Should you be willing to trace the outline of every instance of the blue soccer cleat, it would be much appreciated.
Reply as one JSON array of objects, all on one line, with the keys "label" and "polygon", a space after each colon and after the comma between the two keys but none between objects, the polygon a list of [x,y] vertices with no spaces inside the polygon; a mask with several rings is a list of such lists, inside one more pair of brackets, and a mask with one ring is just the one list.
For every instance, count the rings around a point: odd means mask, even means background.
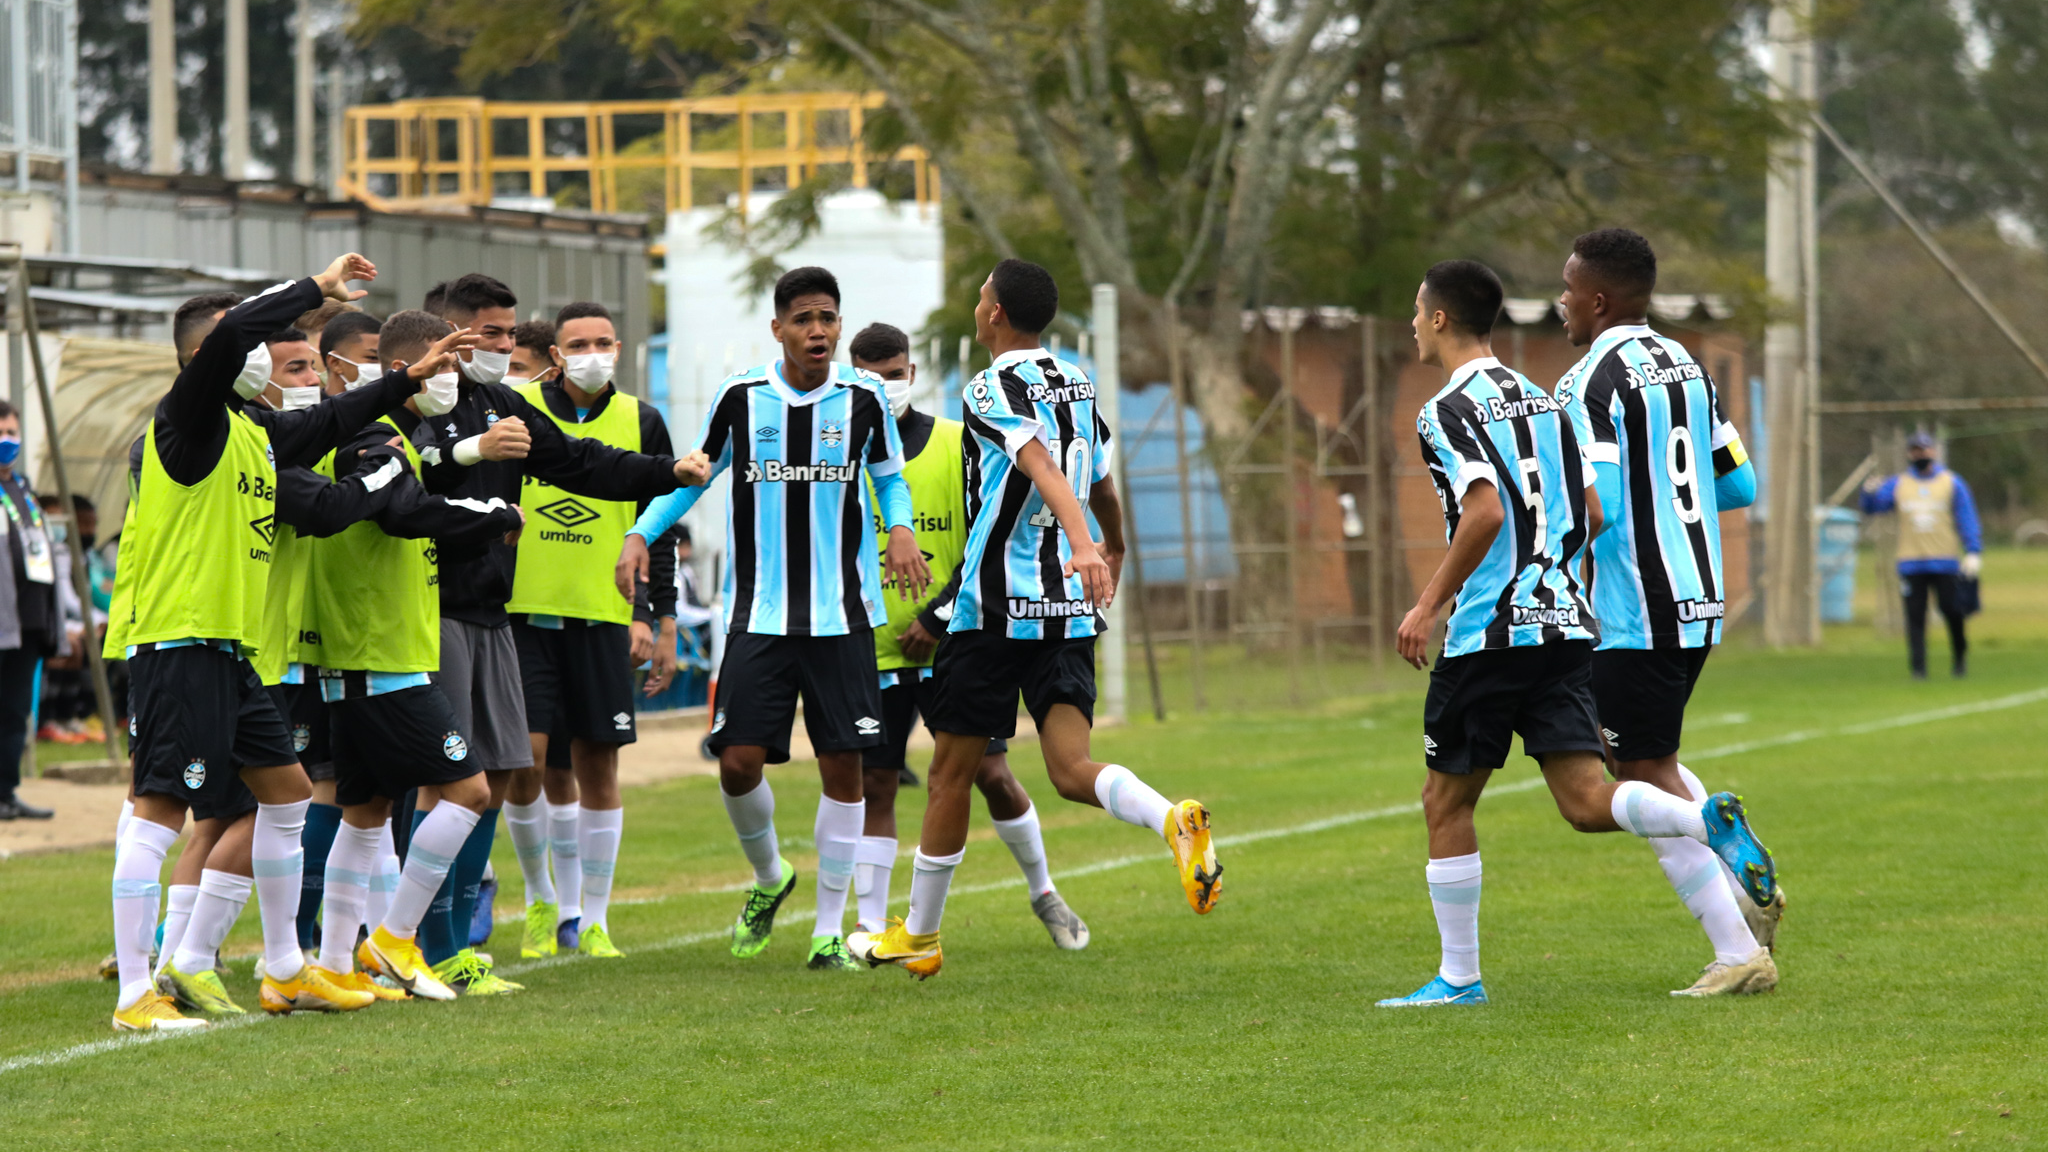
[{"label": "blue soccer cleat", "polygon": [[1396,1008],[1488,1004],[1488,999],[1481,980],[1463,987],[1452,985],[1438,975],[1417,991],[1406,996],[1377,1001],[1377,1006],[1384,1008]]},{"label": "blue soccer cleat", "polygon": [[581,923],[580,916],[561,921],[557,926],[556,931],[558,952],[573,953],[579,951],[581,938]]},{"label": "blue soccer cleat", "polygon": [[496,877],[488,876],[479,884],[479,893],[473,909],[468,935],[468,945],[472,948],[480,947],[487,942],[494,928],[494,902],[498,889]]},{"label": "blue soccer cleat", "polygon": [[1701,811],[1708,829],[1708,845],[1730,869],[1752,901],[1761,906],[1771,905],[1776,891],[1775,865],[1771,852],[1761,844],[1748,824],[1741,798],[1726,791],[1711,795]]}]

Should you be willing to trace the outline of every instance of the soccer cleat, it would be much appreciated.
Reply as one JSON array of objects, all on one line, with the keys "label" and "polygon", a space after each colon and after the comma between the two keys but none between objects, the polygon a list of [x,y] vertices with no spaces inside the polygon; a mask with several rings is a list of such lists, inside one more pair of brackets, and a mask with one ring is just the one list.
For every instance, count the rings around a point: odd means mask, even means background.
[{"label": "soccer cleat", "polygon": [[479,947],[488,941],[494,927],[494,904],[499,882],[492,876],[487,876],[481,883],[472,914],[467,943],[472,947]]},{"label": "soccer cleat", "polygon": [[555,902],[536,902],[527,906],[521,949],[521,958],[530,959],[556,955],[559,947],[556,932],[559,910]]},{"label": "soccer cleat", "polygon": [[1482,981],[1475,980],[1472,984],[1461,987],[1450,984],[1439,974],[1417,991],[1406,996],[1377,1001],[1377,1007],[1391,1008],[1478,1005],[1488,1004],[1488,1000]]},{"label": "soccer cleat", "polygon": [[216,1015],[242,1015],[246,1012],[230,998],[216,970],[210,969],[188,976],[178,971],[174,965],[166,965],[156,976],[157,991],[172,998],[179,1007]]},{"label": "soccer cleat", "polygon": [[1073,912],[1056,890],[1034,897],[1031,903],[1032,909],[1047,929],[1057,947],[1063,950],[1080,950],[1086,948],[1090,940],[1090,932],[1085,922]]},{"label": "soccer cleat", "polygon": [[401,989],[380,982],[365,972],[352,970],[341,974],[323,967],[318,969],[322,976],[335,985],[352,991],[365,992],[381,1001],[394,1001],[411,999],[409,995]]},{"label": "soccer cleat", "polygon": [[524,986],[497,976],[492,971],[488,959],[472,949],[465,948],[432,968],[435,978],[450,988],[459,988],[464,996],[499,995],[522,991]]},{"label": "soccer cleat", "polygon": [[921,981],[939,973],[943,963],[939,932],[917,937],[909,934],[901,918],[891,918],[888,929],[881,933],[854,933],[846,939],[846,946],[853,956],[875,968],[887,963],[901,966]]},{"label": "soccer cleat", "polygon": [[555,929],[558,950],[564,952],[575,952],[579,949],[581,920],[580,916],[569,918],[560,922]]},{"label": "soccer cleat", "polygon": [[117,1009],[112,1018],[114,1030],[144,1032],[160,1031],[168,1032],[201,1030],[209,1026],[207,1021],[183,1016],[170,998],[153,991],[147,991],[132,1005],[124,1009]]},{"label": "soccer cleat", "polygon": [[817,970],[859,972],[862,964],[849,950],[844,940],[838,936],[817,936],[813,935],[806,968]]},{"label": "soccer cleat", "polygon": [[358,958],[365,970],[386,976],[400,988],[419,998],[446,1001],[455,999],[457,993],[439,980],[426,962],[414,938],[398,938],[380,925],[358,949]]},{"label": "soccer cleat", "polygon": [[622,958],[625,954],[611,942],[606,927],[601,924],[594,924],[582,930],[578,949],[581,954],[595,958]]},{"label": "soccer cleat", "polygon": [[1760,906],[1751,900],[1745,888],[1738,886],[1736,890],[1737,902],[1754,937],[1759,945],[1775,953],[1775,938],[1786,908],[1786,897],[1782,887],[1777,887],[1769,904]]},{"label": "soccer cleat", "polygon": [[750,958],[758,955],[769,944],[775,914],[797,884],[797,872],[786,858],[778,858],[783,878],[781,886],[774,892],[763,890],[757,884],[749,886],[746,902],[740,915],[733,925],[731,952],[735,957]]},{"label": "soccer cleat", "polygon": [[1759,947],[1746,961],[1737,965],[1730,965],[1717,960],[1703,969],[1699,978],[1688,988],[1672,991],[1671,996],[1699,998],[1726,995],[1740,995],[1768,992],[1777,986],[1780,977],[1769,949]]},{"label": "soccer cleat", "polygon": [[1199,801],[1185,799],[1170,810],[1163,834],[1174,855],[1188,903],[1197,914],[1208,914],[1220,898],[1220,879],[1223,868],[1216,860],[1210,833],[1210,815]]},{"label": "soccer cleat", "polygon": [[1708,845],[1724,862],[1753,901],[1760,906],[1770,903],[1776,886],[1775,864],[1771,854],[1760,842],[1750,827],[1741,798],[1726,791],[1711,795],[1701,811],[1708,828]]},{"label": "soccer cleat", "polygon": [[377,998],[368,992],[350,989],[334,983],[315,965],[303,965],[298,973],[288,980],[280,980],[266,973],[261,984],[259,999],[264,1010],[272,1014],[284,1014],[296,1011],[338,1012],[359,1010],[375,1002]]},{"label": "soccer cleat", "polygon": [[119,970],[118,953],[110,952],[100,963],[98,969],[99,978],[103,980],[119,980]]}]

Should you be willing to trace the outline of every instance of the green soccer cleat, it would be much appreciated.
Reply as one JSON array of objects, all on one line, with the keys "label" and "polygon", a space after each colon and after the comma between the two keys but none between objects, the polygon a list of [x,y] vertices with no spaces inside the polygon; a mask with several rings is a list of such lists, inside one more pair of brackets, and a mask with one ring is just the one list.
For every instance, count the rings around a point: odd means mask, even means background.
[{"label": "green soccer cleat", "polygon": [[769,942],[776,913],[795,887],[798,873],[786,858],[778,858],[783,878],[780,887],[774,892],[763,890],[757,884],[749,887],[746,902],[740,915],[733,925],[731,952],[737,958],[751,958],[763,951]]},{"label": "green soccer cleat", "polygon": [[864,966],[849,950],[843,938],[839,936],[817,936],[813,935],[807,966],[810,970],[860,972]]},{"label": "green soccer cleat", "polygon": [[523,990],[524,986],[497,976],[492,972],[489,963],[473,949],[466,948],[433,967],[434,977],[450,988],[459,988],[463,996],[503,995]]},{"label": "green soccer cleat", "polygon": [[622,958],[625,954],[610,941],[606,927],[601,924],[593,924],[582,929],[578,950],[582,955],[597,958]]},{"label": "green soccer cleat", "polygon": [[216,970],[210,969],[188,976],[181,973],[172,965],[166,965],[158,975],[156,982],[158,991],[174,1000],[178,1006],[209,1014],[222,1015],[241,1015],[246,1013],[228,994]]},{"label": "green soccer cleat", "polygon": [[558,951],[556,933],[559,911],[558,905],[553,902],[542,901],[529,904],[526,910],[521,952],[521,958],[532,959],[556,955]]}]

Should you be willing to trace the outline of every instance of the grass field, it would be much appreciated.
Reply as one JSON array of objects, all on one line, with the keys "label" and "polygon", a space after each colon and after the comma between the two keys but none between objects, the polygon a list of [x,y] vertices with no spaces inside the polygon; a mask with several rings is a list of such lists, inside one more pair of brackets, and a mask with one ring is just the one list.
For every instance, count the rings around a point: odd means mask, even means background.
[{"label": "grass field", "polygon": [[[1332,668],[1317,703],[1294,712],[1228,711],[1102,732],[1097,747],[1174,795],[1202,796],[1225,838],[1226,900],[1208,919],[1188,913],[1158,841],[1052,796],[1028,749],[1018,767],[1040,802],[1056,876],[1095,934],[1087,952],[1058,954],[1030,915],[1009,856],[980,821],[946,921],[947,970],[923,985],[893,970],[830,978],[801,968],[812,877],[806,843],[817,785],[807,764],[776,771],[781,828],[805,877],[776,941],[758,961],[735,962],[721,942],[745,870],[709,778],[631,792],[613,933],[629,958],[508,967],[530,990],[517,998],[379,1006],[353,1017],[263,1020],[161,1043],[110,1041],[111,986],[83,977],[107,946],[107,851],[0,861],[0,1122],[26,1148],[820,1148],[824,1147],[1919,1148],[2038,1146],[2048,1135],[2048,1050],[2038,962],[2048,920],[2041,831],[2048,816],[2048,565],[2035,556],[1992,556],[1972,677],[1908,682],[1901,644],[1844,626],[1819,653],[1769,655],[1738,639],[1714,657],[1693,707],[1685,758],[1710,784],[1744,793],[1790,894],[1777,993],[1738,1001],[1673,1001],[1709,953],[1643,844],[1623,835],[1578,836],[1558,819],[1526,759],[1500,774],[1479,819],[1487,866],[1481,954],[1492,1006],[1392,1014],[1371,1002],[1418,986],[1437,962],[1418,815],[1420,674],[1396,677],[1399,692],[1346,692],[1358,669]],[[246,960],[229,986],[254,1003]],[[255,941],[253,908],[234,939],[244,951]],[[517,954],[509,926],[493,941],[502,960]],[[518,875],[501,835],[498,873]],[[1276,674],[1253,660],[1231,678]],[[908,829],[922,794],[904,794]]]}]

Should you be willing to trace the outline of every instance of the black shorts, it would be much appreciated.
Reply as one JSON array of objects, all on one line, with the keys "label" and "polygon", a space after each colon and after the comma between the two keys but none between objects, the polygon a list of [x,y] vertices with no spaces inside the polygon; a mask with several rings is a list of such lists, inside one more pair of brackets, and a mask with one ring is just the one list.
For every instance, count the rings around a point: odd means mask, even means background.
[{"label": "black shorts", "polygon": [[1431,673],[1424,713],[1426,766],[1453,776],[1500,768],[1506,761],[1514,734],[1522,735],[1524,752],[1532,758],[1548,752],[1602,752],[1591,684],[1591,644],[1577,640],[1484,651],[1439,659]]},{"label": "black shorts", "polygon": [[1035,640],[1009,638],[989,629],[948,634],[939,647],[933,679],[938,686],[927,720],[933,731],[1005,739],[1015,734],[1017,702],[1020,694],[1033,721],[1042,726],[1052,706],[1063,703],[1072,705],[1091,721],[1096,692],[1093,637]]},{"label": "black shorts", "polygon": [[1617,761],[1658,759],[1676,753],[1680,747],[1684,715],[1691,693],[1713,648],[1705,646],[1696,648],[1616,649],[1594,652],[1592,659],[1592,684],[1601,726]]},{"label": "black shorts", "polygon": [[294,750],[310,779],[317,782],[335,780],[335,771],[331,749],[327,709],[316,679],[308,683],[271,685],[267,688],[280,714],[287,722]]},{"label": "black shorts", "polygon": [[[917,669],[908,669],[897,682],[880,690],[885,743],[863,751],[863,769],[895,771],[907,766],[907,744],[913,729],[921,716],[929,718],[937,691],[935,678],[916,678]],[[984,755],[1005,754],[1008,749],[1007,741],[998,737],[991,742]]]},{"label": "black shorts", "polygon": [[607,743],[623,744],[637,741],[633,670],[629,625],[565,619],[561,628],[540,628],[515,615],[511,625],[519,659],[529,733],[566,732],[569,736]]},{"label": "black shorts", "polygon": [[789,761],[789,741],[800,696],[812,749],[820,753],[861,750],[883,743],[883,728],[872,632],[865,629],[842,636],[779,636],[737,632],[728,637],[719,672],[716,707],[707,746],[715,753],[730,745],[765,747],[769,764]]},{"label": "black shorts", "polygon": [[281,766],[297,762],[289,732],[272,699],[247,659],[205,644],[138,651],[129,662],[134,792],[175,797],[188,805],[195,819],[233,818],[256,809],[257,802],[239,776],[240,769]]},{"label": "black shorts", "polygon": [[328,702],[332,722],[331,739],[337,773],[336,803],[347,806],[367,803],[377,797],[398,801],[408,789],[449,784],[477,774],[483,769],[470,760],[468,742],[458,729],[451,706],[438,684],[418,685],[376,695],[364,695]]}]

